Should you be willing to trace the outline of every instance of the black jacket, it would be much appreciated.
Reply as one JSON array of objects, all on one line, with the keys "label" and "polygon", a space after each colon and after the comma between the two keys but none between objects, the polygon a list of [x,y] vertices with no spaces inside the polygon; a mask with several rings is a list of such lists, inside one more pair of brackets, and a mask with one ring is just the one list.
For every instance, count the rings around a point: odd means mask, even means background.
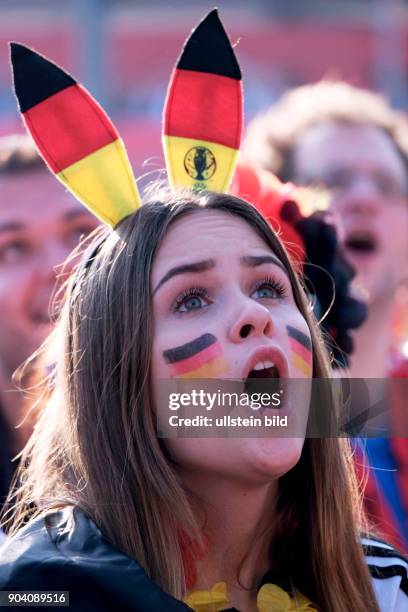
[{"label": "black jacket", "polygon": [[[69,611],[76,612],[191,612],[191,608],[167,594],[152,581],[138,563],[111,545],[92,521],[78,509],[67,508],[30,522],[0,549],[0,591],[69,591]],[[408,561],[387,544],[371,538],[362,538],[361,542],[381,612],[406,612],[408,608]],[[275,577],[267,575],[262,582],[276,583]],[[48,610],[64,610],[64,608],[46,606]]]},{"label": "black jacket", "polygon": [[191,610],[187,605],[174,599],[159,588],[136,562],[109,544],[95,525],[79,509],[68,509],[50,514],[44,519],[37,519],[31,522],[5,544],[0,552],[0,590],[13,591],[69,591],[69,608],[47,606],[47,610],[68,610],[78,612],[143,612],[149,611],[184,612]]}]

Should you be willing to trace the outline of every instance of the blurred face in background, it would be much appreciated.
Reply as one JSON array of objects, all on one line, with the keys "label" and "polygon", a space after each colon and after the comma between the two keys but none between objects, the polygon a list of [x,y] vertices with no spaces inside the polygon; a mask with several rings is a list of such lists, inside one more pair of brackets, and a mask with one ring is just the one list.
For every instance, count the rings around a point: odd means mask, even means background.
[{"label": "blurred face in background", "polygon": [[390,297],[402,280],[408,278],[408,221],[407,172],[402,159],[388,135],[374,126],[327,123],[310,127],[302,135],[294,153],[294,180],[303,184],[320,183],[332,191],[331,209],[338,224],[349,261],[357,271],[357,282],[367,290],[370,301]]},{"label": "blurred face in background", "polygon": [[90,233],[97,225],[96,219],[89,213],[42,168],[0,175],[0,359],[6,375],[10,377],[13,371],[39,346],[51,329],[50,314],[50,299],[56,286],[58,267],[77,244],[81,236]]}]

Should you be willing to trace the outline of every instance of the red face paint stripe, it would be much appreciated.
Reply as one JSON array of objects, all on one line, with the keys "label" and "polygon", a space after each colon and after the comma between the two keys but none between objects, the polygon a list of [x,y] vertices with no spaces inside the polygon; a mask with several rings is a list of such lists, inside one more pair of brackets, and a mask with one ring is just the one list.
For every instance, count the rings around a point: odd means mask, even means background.
[{"label": "red face paint stripe", "polygon": [[290,345],[294,353],[295,353],[300,356],[303,360],[310,364],[312,360],[312,353],[303,345],[295,339],[294,338],[290,338]]},{"label": "red face paint stripe", "polygon": [[214,74],[176,69],[173,73],[165,105],[164,128],[164,135],[203,140],[219,144],[236,149],[239,149],[242,127],[242,82],[231,78]]},{"label": "red face paint stripe", "polygon": [[219,343],[216,342],[199,353],[181,361],[170,364],[170,368],[173,375],[177,375],[181,376],[187,372],[197,369],[215,359],[222,354],[222,349]]},{"label": "red face paint stripe", "polygon": [[[42,155],[54,173],[58,173],[81,159],[118,139],[119,135],[110,120],[102,109],[81,85],[77,84],[67,88],[55,94],[33,107],[23,114],[28,129],[32,135]],[[71,109],[76,109],[74,113]]]},{"label": "red face paint stripe", "polygon": [[181,376],[182,379],[190,379],[190,380],[195,378],[200,379],[219,377],[228,371],[228,367],[226,362],[223,357],[219,357],[196,369],[189,371]]},{"label": "red face paint stripe", "polygon": [[211,345],[217,342],[216,337],[210,333],[205,333],[193,340],[175,348],[165,350],[163,353],[164,360],[168,363],[173,363],[182,361],[195,355],[202,351]]},{"label": "red face paint stripe", "polygon": [[312,345],[310,337],[306,334],[297,328],[287,325],[286,327],[289,337],[295,339],[309,350],[312,350]]}]

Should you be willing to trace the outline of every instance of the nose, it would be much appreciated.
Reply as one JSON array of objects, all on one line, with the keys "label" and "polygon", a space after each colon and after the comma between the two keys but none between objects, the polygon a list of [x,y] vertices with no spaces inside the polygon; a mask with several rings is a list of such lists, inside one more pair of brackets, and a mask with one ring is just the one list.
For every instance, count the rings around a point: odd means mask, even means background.
[{"label": "nose", "polygon": [[229,330],[229,339],[235,343],[239,343],[248,338],[253,337],[272,337],[274,332],[274,325],[270,311],[264,306],[251,298],[247,298],[245,302],[240,304],[240,307]]},{"label": "nose", "polygon": [[365,176],[360,176],[355,179],[350,187],[339,194],[337,198],[337,208],[345,212],[356,214],[373,215],[378,214],[381,206],[382,198],[380,193],[371,179]]}]

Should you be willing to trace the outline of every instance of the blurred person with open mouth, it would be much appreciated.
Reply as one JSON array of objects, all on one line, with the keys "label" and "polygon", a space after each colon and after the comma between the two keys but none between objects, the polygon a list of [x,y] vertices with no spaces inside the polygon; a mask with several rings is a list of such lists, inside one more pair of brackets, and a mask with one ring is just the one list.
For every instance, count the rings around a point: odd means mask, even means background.
[{"label": "blurred person with open mouth", "polygon": [[[250,159],[276,174],[283,180],[306,186],[323,186],[331,192],[330,211],[339,228],[347,258],[356,270],[356,284],[367,296],[369,308],[367,321],[354,333],[354,348],[349,371],[351,378],[382,379],[408,377],[408,360],[403,347],[393,344],[392,327],[397,292],[408,280],[408,125],[405,117],[393,109],[381,96],[341,82],[322,82],[292,90],[266,112],[254,119],[249,126],[244,151]],[[400,392],[395,395],[389,413],[390,423],[394,437],[367,440],[367,451],[372,467],[367,492],[367,505],[372,518],[378,522],[385,533],[408,550],[408,445],[406,427],[397,424],[406,422],[406,401]]]}]

